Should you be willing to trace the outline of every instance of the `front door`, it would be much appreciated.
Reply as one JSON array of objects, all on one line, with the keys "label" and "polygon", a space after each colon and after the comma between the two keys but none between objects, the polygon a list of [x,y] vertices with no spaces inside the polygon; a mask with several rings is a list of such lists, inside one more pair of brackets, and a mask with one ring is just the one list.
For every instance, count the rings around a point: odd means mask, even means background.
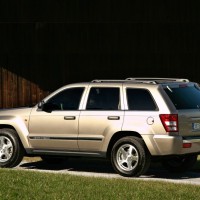
[{"label": "front door", "polygon": [[30,116],[29,127],[29,133],[30,133],[28,137],[31,145],[34,149],[43,150],[41,149],[50,150],[74,150],[74,151],[78,150],[77,138],[78,136],[78,124],[80,112],[79,109],[79,105],[84,88],[79,88],[75,87],[77,88],[72,88],[66,89],[58,93],[49,99],[44,105],[42,110],[37,108],[33,109],[33,110]]}]

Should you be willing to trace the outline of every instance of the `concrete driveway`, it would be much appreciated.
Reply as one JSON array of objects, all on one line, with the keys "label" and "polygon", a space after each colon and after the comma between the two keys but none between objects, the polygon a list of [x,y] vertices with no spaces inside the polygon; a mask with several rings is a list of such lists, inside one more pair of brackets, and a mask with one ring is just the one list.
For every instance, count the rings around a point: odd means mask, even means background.
[{"label": "concrete driveway", "polygon": [[15,169],[28,170],[39,171],[51,173],[62,173],[67,174],[97,177],[112,178],[133,179],[149,181],[164,181],[178,183],[193,184],[200,185],[200,170],[192,171],[184,173],[178,174],[171,173],[164,169],[161,165],[153,164],[150,168],[147,173],[139,178],[126,178],[116,174],[111,165],[109,161],[100,159],[84,158],[69,158],[61,164],[48,164],[42,161],[38,161],[30,162],[24,161]]}]

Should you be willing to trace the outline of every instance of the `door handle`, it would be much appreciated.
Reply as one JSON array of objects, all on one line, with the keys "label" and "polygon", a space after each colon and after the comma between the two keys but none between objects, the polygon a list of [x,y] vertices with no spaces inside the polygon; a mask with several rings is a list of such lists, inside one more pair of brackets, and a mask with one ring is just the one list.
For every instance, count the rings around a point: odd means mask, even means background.
[{"label": "door handle", "polygon": [[119,120],[121,118],[118,116],[108,116],[108,120]]},{"label": "door handle", "polygon": [[77,118],[74,116],[64,116],[64,120],[75,120]]}]

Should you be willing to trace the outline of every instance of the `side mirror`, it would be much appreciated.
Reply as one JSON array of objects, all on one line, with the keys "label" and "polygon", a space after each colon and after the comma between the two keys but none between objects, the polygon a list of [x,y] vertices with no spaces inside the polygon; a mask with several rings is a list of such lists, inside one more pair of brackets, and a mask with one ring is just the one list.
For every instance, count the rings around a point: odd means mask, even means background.
[{"label": "side mirror", "polygon": [[43,102],[45,101],[42,101],[38,103],[38,107],[39,109],[43,109],[45,103]]},{"label": "side mirror", "polygon": [[52,102],[46,102],[42,101],[38,103],[38,108],[42,110],[43,111],[50,113],[55,110],[60,110],[59,106],[56,104],[50,103]]}]

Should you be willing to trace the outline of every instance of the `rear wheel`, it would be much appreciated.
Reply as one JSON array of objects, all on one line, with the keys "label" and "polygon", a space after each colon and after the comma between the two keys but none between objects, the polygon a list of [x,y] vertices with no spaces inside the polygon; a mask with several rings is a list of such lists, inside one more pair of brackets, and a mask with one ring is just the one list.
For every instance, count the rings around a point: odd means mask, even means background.
[{"label": "rear wheel", "polygon": [[172,172],[179,173],[184,172],[189,170],[193,167],[197,160],[197,155],[190,155],[186,156],[176,156],[162,161],[162,165],[167,169]]},{"label": "rear wheel", "polygon": [[0,129],[0,167],[4,168],[9,167],[14,167],[16,166],[22,161],[24,153],[24,150],[19,139],[15,130],[9,129]]},{"label": "rear wheel", "polygon": [[127,136],[118,140],[114,145],[111,152],[111,162],[116,172],[122,175],[127,177],[131,177],[133,176],[137,177],[145,173],[148,169],[150,165],[150,155],[146,148],[146,147],[142,139],[135,137],[131,136]]}]

